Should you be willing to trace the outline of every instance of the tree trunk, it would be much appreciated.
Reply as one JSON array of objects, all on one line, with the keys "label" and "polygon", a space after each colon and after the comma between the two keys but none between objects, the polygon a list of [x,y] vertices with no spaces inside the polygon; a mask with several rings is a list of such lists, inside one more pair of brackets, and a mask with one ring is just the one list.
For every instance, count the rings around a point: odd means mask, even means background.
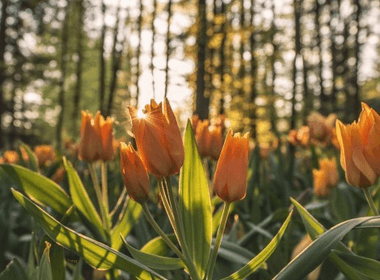
[{"label": "tree trunk", "polygon": [[99,56],[100,66],[99,71],[100,69],[100,74],[99,80],[100,78],[99,85],[99,97],[100,95],[99,104],[99,109],[102,114],[105,114],[104,109],[105,89],[105,79],[106,71],[105,67],[104,48],[105,39],[106,27],[105,18],[106,6],[104,2],[102,0],[102,27],[101,32],[100,43]]},{"label": "tree trunk", "polygon": [[73,107],[72,118],[72,122],[74,135],[78,135],[78,129],[80,105],[81,94],[82,88],[81,89],[82,79],[82,75],[83,53],[83,25],[84,9],[84,5],[83,0],[78,0],[77,3],[78,8],[77,35],[77,53],[78,59],[76,65],[76,83],[74,91]]},{"label": "tree trunk", "polygon": [[140,13],[138,19],[138,42],[139,40],[136,57],[137,58],[136,71],[136,89],[135,106],[138,107],[139,98],[140,90],[139,86],[140,70],[140,63],[141,47],[141,43],[142,23],[143,5],[143,1],[141,0],[139,2],[139,7]]},{"label": "tree trunk", "polygon": [[197,57],[197,68],[196,91],[196,108],[195,112],[201,120],[209,118],[209,98],[205,96],[205,63],[206,57],[207,35],[206,2],[205,0],[199,0],[198,6],[199,20],[199,29],[197,39],[198,50]]},{"label": "tree trunk", "polygon": [[4,83],[6,78],[5,71],[5,62],[4,58],[6,42],[6,21],[8,17],[7,9],[8,5],[8,0],[3,0],[2,3],[1,15],[0,30],[0,148],[4,148],[4,138],[3,140],[4,134],[2,126],[2,116],[5,110],[4,97]]},{"label": "tree trunk", "polygon": [[301,7],[300,2],[299,0],[294,0],[294,4],[295,36],[295,54],[293,62],[293,91],[292,104],[291,117],[290,128],[293,129],[296,127],[297,114],[296,111],[296,101],[297,85],[296,81],[297,75],[297,70],[296,61],[300,54],[301,48],[300,24],[301,11]]},{"label": "tree trunk", "polygon": [[116,21],[114,29],[113,39],[112,56],[112,74],[110,86],[108,103],[107,105],[106,116],[110,116],[112,111],[113,103],[115,92],[117,85],[117,73],[120,67],[120,61],[122,50],[122,48],[119,49],[121,50],[117,50],[118,39],[117,38],[119,33],[120,11],[120,5],[121,1],[119,0],[118,3],[116,14]]},{"label": "tree trunk", "polygon": [[330,107],[331,103],[336,103],[337,88],[336,84],[337,76],[337,66],[338,68],[337,61],[337,56],[338,56],[335,38],[335,31],[331,23],[333,22],[334,15],[335,13],[332,0],[329,0],[330,8],[330,17],[329,24],[330,22],[331,49],[332,77],[332,83],[331,94],[330,103],[327,96],[325,96],[325,100],[324,98],[323,100],[321,95],[321,112],[326,115],[331,112],[331,111]]},{"label": "tree trunk", "polygon": [[68,33],[68,25],[69,17],[70,3],[68,0],[65,9],[65,16],[63,22],[61,37],[61,55],[60,59],[61,63],[61,76],[59,80],[59,92],[58,103],[61,108],[58,118],[56,133],[57,149],[61,151],[62,145],[61,147],[62,141],[62,133],[64,120],[65,108],[65,87],[66,69],[67,71],[66,64],[68,48],[68,42],[69,38]]},{"label": "tree trunk", "polygon": [[155,84],[154,65],[154,61],[155,53],[154,48],[156,31],[155,29],[154,22],[156,17],[157,9],[157,0],[153,0],[153,10],[151,26],[152,34],[151,53],[151,60],[150,67],[152,78],[152,83],[153,99],[155,99]]},{"label": "tree trunk", "polygon": [[220,13],[223,17],[223,21],[221,25],[221,32],[223,37],[222,38],[220,50],[220,72],[219,70],[220,76],[220,95],[221,95],[219,103],[219,114],[224,115],[225,113],[224,103],[225,93],[225,84],[224,82],[226,62],[225,56],[226,42],[227,37],[226,32],[226,25],[227,21],[226,12],[226,5],[223,0],[221,0],[221,11]]},{"label": "tree trunk", "polygon": [[275,35],[277,31],[277,28],[275,22],[276,17],[275,10],[275,2],[276,1],[272,0],[272,12],[273,16],[271,30],[271,40],[273,51],[273,53],[271,57],[271,62],[272,82],[271,87],[269,93],[269,116],[272,130],[277,137],[279,137],[279,133],[278,132],[276,123],[277,119],[277,115],[275,106],[276,96],[275,88],[276,74],[275,63],[278,50],[278,46],[275,41]]},{"label": "tree trunk", "polygon": [[322,46],[321,30],[320,23],[320,16],[321,6],[319,2],[319,0],[314,0],[316,1],[315,16],[316,39],[316,43],[318,47],[318,73],[320,92],[319,90],[321,105],[323,104],[321,103],[325,103],[326,97],[323,82],[324,82],[323,75],[323,67]]},{"label": "tree trunk", "polygon": [[167,24],[166,43],[166,56],[165,75],[165,89],[164,94],[165,98],[167,97],[169,80],[169,60],[171,51],[170,42],[171,42],[170,37],[170,29],[172,13],[172,0],[169,0],[168,5],[168,13]]},{"label": "tree trunk", "polygon": [[[256,102],[255,104],[257,92],[256,91],[256,68],[255,47],[255,39],[254,28],[252,28],[252,31],[250,37],[250,46],[251,58],[250,73],[251,85],[251,89],[249,97],[249,108],[250,130],[250,135],[256,142],[257,138],[256,115]],[[251,0],[250,18],[250,22],[253,26],[255,12],[254,7],[255,1]]]},{"label": "tree trunk", "polygon": [[359,116],[361,108],[360,99],[360,90],[358,81],[359,63],[359,57],[360,47],[359,38],[359,34],[361,30],[360,22],[361,16],[362,7],[360,1],[361,0],[355,0],[354,2],[357,8],[355,16],[355,19],[357,27],[357,31],[355,35],[355,48],[354,53],[355,61],[353,75],[353,89],[354,87],[353,106],[354,116]]}]

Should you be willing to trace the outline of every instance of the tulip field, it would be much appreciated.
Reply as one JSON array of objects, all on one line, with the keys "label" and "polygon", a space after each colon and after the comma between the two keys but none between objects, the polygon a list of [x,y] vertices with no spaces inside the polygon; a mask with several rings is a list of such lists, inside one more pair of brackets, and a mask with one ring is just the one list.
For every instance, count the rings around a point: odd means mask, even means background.
[{"label": "tulip field", "polygon": [[378,136],[380,131],[380,116],[364,102],[358,120],[350,124],[344,124],[333,115],[325,117],[315,112],[310,115],[306,125],[270,143],[254,145],[248,134],[234,133],[227,125],[225,116],[203,121],[195,114],[182,130],[179,126],[168,99],[158,103],[152,99],[140,116],[132,105],[128,107],[132,131],[128,142],[116,140],[113,131],[114,119],[83,111],[80,138],[77,144],[68,141],[62,154],[49,145],[31,147],[21,142],[16,150],[6,151],[1,159],[1,210],[0,214],[1,236],[1,261],[7,263],[0,275],[0,280],[133,279],[275,279],[380,279],[379,190],[380,160]]}]

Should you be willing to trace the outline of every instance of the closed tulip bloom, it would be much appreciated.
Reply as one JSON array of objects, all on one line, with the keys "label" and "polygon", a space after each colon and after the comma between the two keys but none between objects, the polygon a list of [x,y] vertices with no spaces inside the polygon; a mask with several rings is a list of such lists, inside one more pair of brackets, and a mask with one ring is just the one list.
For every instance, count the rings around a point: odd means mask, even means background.
[{"label": "closed tulip bloom", "polygon": [[232,136],[232,130],[229,130],[220,155],[217,165],[214,177],[214,191],[221,199],[227,202],[232,202],[241,200],[246,196],[246,192],[248,161],[249,139],[249,133],[245,134],[242,138],[240,132]]},{"label": "closed tulip bloom", "polygon": [[97,113],[94,120],[94,127],[96,131],[97,129],[97,135],[99,135],[101,140],[101,149],[99,152],[99,158],[104,161],[109,161],[113,159],[115,155],[115,152],[113,143],[114,139],[113,132],[113,125],[114,119],[108,116],[105,120],[99,111]]},{"label": "closed tulip bloom", "polygon": [[137,115],[137,109],[131,106],[128,107],[132,119],[133,131],[140,156],[146,168],[158,178],[171,175],[178,173],[184,162],[184,148],[179,128],[175,117],[169,103],[168,99],[165,99],[163,109],[162,108],[162,103],[158,104],[152,99],[151,104],[145,106],[145,117],[140,119]]},{"label": "closed tulip bloom", "polygon": [[314,188],[314,192],[316,196],[320,197],[324,197],[328,195],[330,191],[329,190],[328,185],[328,181],[327,174],[323,171],[325,170],[319,170],[315,169],[313,170]]},{"label": "closed tulip bloom", "polygon": [[349,125],[343,125],[338,119],[336,128],[337,136],[341,150],[341,164],[346,174],[346,180],[351,185],[360,188],[365,188],[374,184],[380,174],[380,117],[373,109],[369,108],[366,104],[362,103],[362,110],[357,123],[355,122]]},{"label": "closed tulip bloom", "polygon": [[124,143],[121,143],[120,148],[120,157],[121,163],[122,173],[127,191],[130,197],[135,201],[139,203],[143,203],[147,200],[149,196],[149,192],[150,184],[148,174],[143,162],[138,154],[134,149],[130,143],[128,146]]},{"label": "closed tulip bloom", "polygon": [[337,172],[336,162],[335,158],[334,158],[330,160],[326,158],[327,159],[321,159],[319,162],[320,168],[326,174],[327,182],[327,186],[330,188],[334,188],[338,183],[339,179],[338,170]]},{"label": "closed tulip bloom", "polygon": [[199,155],[203,158],[208,156],[209,152],[210,139],[209,122],[208,120],[202,120],[204,121],[199,121],[197,125],[196,135],[195,136],[198,148]]},{"label": "closed tulip bloom", "polygon": [[112,135],[113,118],[108,117],[105,121],[103,117],[98,111],[94,119],[93,120],[92,114],[87,111],[82,111],[82,117],[81,136],[79,146],[79,158],[88,162],[93,162],[99,160],[108,161],[113,159],[115,154],[113,147],[113,133]]},{"label": "closed tulip bloom", "polygon": [[214,126],[209,128],[209,134],[208,149],[208,153],[211,158],[217,161],[219,157],[223,146],[223,144],[222,127],[219,126],[217,127]]}]

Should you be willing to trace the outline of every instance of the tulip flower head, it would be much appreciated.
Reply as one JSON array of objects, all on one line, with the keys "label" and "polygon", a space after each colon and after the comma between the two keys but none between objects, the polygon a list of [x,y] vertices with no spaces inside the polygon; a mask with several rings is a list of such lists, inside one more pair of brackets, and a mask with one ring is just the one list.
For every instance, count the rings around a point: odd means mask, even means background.
[{"label": "tulip flower head", "polygon": [[166,98],[162,109],[162,103],[158,104],[152,99],[151,104],[145,106],[145,118],[139,118],[137,114],[137,109],[131,106],[127,107],[131,116],[134,136],[135,136],[137,147],[142,160],[147,169],[158,178],[171,175],[178,173],[184,162],[184,148],[180,131],[176,119],[169,102]]},{"label": "tulip flower head", "polygon": [[208,120],[204,120],[202,121],[198,121],[196,133],[195,135],[198,148],[199,155],[203,158],[208,157],[210,139],[209,122]]},{"label": "tulip flower head", "polygon": [[227,202],[232,202],[241,200],[246,196],[246,192],[248,161],[249,139],[249,133],[245,134],[242,138],[240,132],[232,136],[232,130],[229,130],[220,155],[217,165],[214,177],[214,191],[221,199]]},{"label": "tulip flower head", "polygon": [[41,167],[45,167],[49,165],[57,159],[56,153],[54,148],[50,145],[39,145],[34,148],[34,151],[38,160],[39,166]]},{"label": "tulip flower head", "polygon": [[19,156],[17,152],[12,150],[8,150],[10,151],[6,151],[3,155],[4,162],[8,163],[13,164],[17,163],[19,160]]},{"label": "tulip flower head", "polygon": [[219,158],[223,145],[222,127],[220,126],[212,126],[210,127],[209,128],[209,133],[208,150],[208,154],[212,159],[216,160]]},{"label": "tulip flower head", "polygon": [[360,188],[366,188],[374,184],[380,175],[380,116],[372,109],[362,102],[362,111],[357,122],[347,125],[343,124],[337,119],[336,130],[341,152],[341,164],[343,169],[345,170],[347,182],[351,185]]},{"label": "tulip flower head", "polygon": [[127,146],[125,143],[121,143],[120,148],[120,157],[121,163],[122,173],[124,180],[129,196],[135,201],[139,203],[144,203],[148,199],[149,195],[149,190],[150,186],[149,177],[146,169],[140,157],[131,144]]},{"label": "tulip flower head", "polygon": [[82,111],[82,118],[81,135],[79,147],[79,158],[88,162],[93,162],[99,160],[108,161],[113,159],[115,155],[113,145],[113,136],[112,132],[113,122],[113,118],[108,117],[105,121],[103,117],[98,111],[97,113],[94,119],[93,119],[91,114],[87,111]]}]

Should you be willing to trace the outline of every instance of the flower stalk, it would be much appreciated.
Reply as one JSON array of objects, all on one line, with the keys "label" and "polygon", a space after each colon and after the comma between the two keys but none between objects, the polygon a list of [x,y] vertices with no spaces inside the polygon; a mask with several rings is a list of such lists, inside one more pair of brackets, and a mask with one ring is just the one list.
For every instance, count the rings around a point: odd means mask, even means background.
[{"label": "flower stalk", "polygon": [[369,191],[369,188],[363,188],[363,191],[370,208],[373,213],[373,215],[378,216],[379,216],[379,213],[374,203],[371,195]]},{"label": "flower stalk", "polygon": [[220,247],[222,240],[223,235],[226,225],[229,213],[229,211],[231,203],[229,202],[224,202],[224,206],[221,221],[218,230],[217,234],[212,251],[211,252],[210,258],[207,266],[205,279],[207,280],[211,280],[212,278],[216,260],[218,251]]}]

